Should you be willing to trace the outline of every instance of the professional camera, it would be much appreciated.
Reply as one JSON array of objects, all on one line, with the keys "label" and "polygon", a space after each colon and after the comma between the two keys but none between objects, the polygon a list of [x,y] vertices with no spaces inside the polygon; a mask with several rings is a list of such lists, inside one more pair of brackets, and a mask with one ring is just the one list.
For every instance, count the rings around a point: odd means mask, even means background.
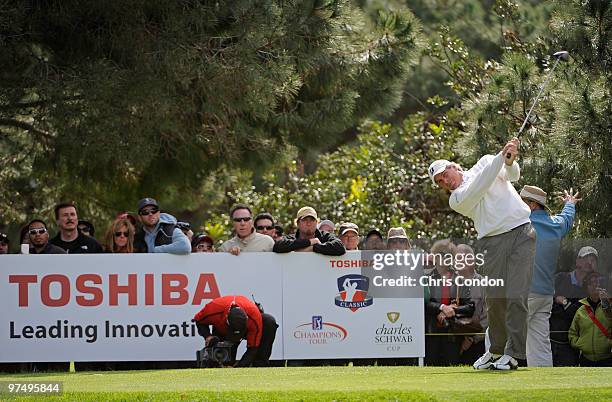
[{"label": "professional camera", "polygon": [[218,342],[211,346],[206,347],[196,352],[196,357],[197,367],[202,368],[208,368],[221,367],[230,363],[235,360],[234,349],[235,344],[231,342],[223,341],[222,342]]}]

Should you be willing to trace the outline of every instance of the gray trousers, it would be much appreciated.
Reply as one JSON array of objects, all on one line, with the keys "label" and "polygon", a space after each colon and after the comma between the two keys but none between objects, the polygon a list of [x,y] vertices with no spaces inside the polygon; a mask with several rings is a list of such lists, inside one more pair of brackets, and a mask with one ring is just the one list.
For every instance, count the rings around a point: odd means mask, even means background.
[{"label": "gray trousers", "polygon": [[549,323],[553,299],[553,295],[545,295],[530,293],[528,301],[529,312],[528,317],[527,348],[527,363],[529,367],[553,367],[553,362],[550,338],[550,327]]},{"label": "gray trousers", "polygon": [[479,272],[490,279],[502,279],[505,286],[488,286],[485,291],[489,329],[488,327],[491,344],[489,351],[494,354],[506,354],[518,359],[526,359],[527,320],[528,314],[528,296],[530,288],[535,254],[536,233],[531,224],[527,223],[500,235],[482,238],[478,245],[479,252],[485,253],[484,263]]}]

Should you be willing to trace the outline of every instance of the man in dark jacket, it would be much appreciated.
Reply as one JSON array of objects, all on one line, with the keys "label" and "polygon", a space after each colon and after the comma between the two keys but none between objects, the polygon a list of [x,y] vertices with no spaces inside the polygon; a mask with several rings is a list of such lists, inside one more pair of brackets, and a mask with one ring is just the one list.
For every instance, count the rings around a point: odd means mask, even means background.
[{"label": "man in dark jacket", "polygon": [[346,250],[341,240],[331,233],[323,232],[317,229],[318,217],[316,211],[311,207],[303,207],[297,212],[296,222],[298,229],[294,235],[287,235],[275,243],[273,251],[277,253],[287,253],[293,251],[299,251],[314,252],[326,255],[337,256],[345,254]]},{"label": "man in dark jacket", "polygon": [[50,241],[53,245],[57,246],[65,250],[70,254],[103,253],[102,247],[93,237],[89,237],[84,235],[78,231],[78,217],[76,208],[73,203],[62,203],[55,206],[54,211],[57,224],[60,232]]},{"label": "man in dark jacket", "polygon": [[43,220],[35,219],[28,223],[28,233],[30,244],[29,254],[66,254],[65,250],[50,243],[49,242],[49,235],[46,223]]},{"label": "man in dark jacket", "polygon": [[[263,366],[268,365],[278,325],[273,316],[261,312],[258,305],[242,295],[218,297],[207,304],[193,317],[199,333],[204,338],[206,347],[212,346],[220,341],[228,341],[234,343],[234,355],[241,340],[246,338],[247,344],[247,350],[234,367]],[[212,324],[213,330],[209,330]]]}]

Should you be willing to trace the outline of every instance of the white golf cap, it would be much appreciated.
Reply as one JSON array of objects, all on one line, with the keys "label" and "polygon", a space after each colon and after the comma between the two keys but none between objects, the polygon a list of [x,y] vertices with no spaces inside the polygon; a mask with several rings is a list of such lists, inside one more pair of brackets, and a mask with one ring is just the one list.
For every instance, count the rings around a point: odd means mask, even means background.
[{"label": "white golf cap", "polygon": [[451,162],[447,160],[437,160],[430,164],[430,165],[428,169],[428,173],[430,178],[434,184],[436,184],[434,179],[435,175],[439,174],[445,170],[447,166],[451,164]]},{"label": "white golf cap", "polygon": [[598,252],[594,247],[588,246],[584,246],[586,247],[583,247],[579,250],[578,255],[579,258],[582,258],[588,255],[596,255],[594,256],[598,257]]}]

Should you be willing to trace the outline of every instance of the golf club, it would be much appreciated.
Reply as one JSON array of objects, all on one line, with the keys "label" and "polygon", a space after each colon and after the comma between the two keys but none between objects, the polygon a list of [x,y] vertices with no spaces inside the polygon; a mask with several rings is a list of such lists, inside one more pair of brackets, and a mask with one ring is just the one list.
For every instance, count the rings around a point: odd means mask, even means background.
[{"label": "golf club", "polygon": [[[560,60],[567,61],[569,58],[569,53],[566,51],[559,51],[553,54],[553,56],[556,60],[552,68],[548,74],[545,81],[539,91],[520,128],[516,137],[519,138],[523,132],[526,126],[532,111],[537,103],[551,76]],[[507,153],[505,158],[510,159],[511,158],[511,154]]]}]

